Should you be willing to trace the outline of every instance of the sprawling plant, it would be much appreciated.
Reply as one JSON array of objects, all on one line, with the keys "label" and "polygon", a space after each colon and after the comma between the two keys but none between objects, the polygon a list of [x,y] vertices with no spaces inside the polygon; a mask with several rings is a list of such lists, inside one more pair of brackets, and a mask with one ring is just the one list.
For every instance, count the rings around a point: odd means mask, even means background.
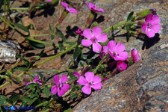
[{"label": "sprawling plant", "polygon": [[[15,31],[21,34],[25,37],[25,41],[29,43],[29,47],[40,50],[41,52],[33,57],[27,57],[20,52],[17,52],[17,55],[12,55],[15,61],[17,57],[17,61],[12,62],[13,64],[10,68],[0,71],[0,79],[2,82],[0,87],[1,91],[0,100],[0,104],[1,110],[20,110],[27,111],[25,110],[41,111],[59,111],[61,110],[69,112],[75,104],[95,91],[101,90],[104,81],[118,73],[125,70],[134,63],[140,61],[141,57],[139,51],[134,48],[131,53],[127,52],[127,49],[124,43],[116,41],[117,36],[113,33],[113,35],[109,37],[106,33],[111,32],[120,31],[125,34],[128,41],[130,36],[138,38],[144,41],[148,41],[153,38],[155,38],[155,34],[159,32],[160,28],[160,19],[155,10],[151,9],[146,9],[139,12],[132,12],[128,15],[127,19],[119,22],[106,29],[102,29],[99,25],[96,19],[100,14],[105,12],[104,8],[99,8],[96,4],[89,2],[85,4],[90,11],[87,18],[85,27],[80,26],[71,32],[75,38],[73,41],[65,37],[65,33],[60,30],[63,21],[66,21],[66,16],[69,14],[78,14],[77,9],[67,2],[59,0],[48,0],[45,2],[40,2],[35,5],[29,7],[13,8],[10,0],[2,0],[0,3],[0,17],[1,23],[5,24],[4,30],[2,32],[1,36],[6,36],[6,30]],[[50,25],[50,34],[31,35],[30,30],[34,29],[33,25],[25,26],[19,21],[17,22],[9,18],[12,13],[20,14],[20,10],[32,12],[35,11],[42,10],[49,7],[57,7],[59,4],[63,9],[57,23]],[[42,65],[52,60],[66,55],[67,54],[71,54],[71,61],[67,64],[69,64],[68,68],[61,70],[52,70],[54,71],[43,70],[43,72],[37,72],[32,70],[39,68]],[[19,88],[19,93],[14,91],[12,94],[6,94],[5,89],[6,86],[10,87],[10,84],[21,84],[21,83],[25,85]],[[54,55],[43,58],[42,57],[45,53],[45,47],[47,46],[53,47],[58,50]],[[4,59],[3,63],[10,63],[8,59],[11,55],[6,54],[6,50],[3,49],[8,42],[4,43],[2,48],[0,58]],[[48,42],[37,39],[36,36],[45,36],[51,37]],[[11,48],[9,52],[10,54],[14,50],[19,49],[19,47],[13,48],[11,46],[5,48],[7,49]],[[53,41],[56,37],[60,37],[60,42],[56,43]],[[139,35],[143,35],[143,38],[140,38]],[[6,29],[7,26],[10,29]]]}]

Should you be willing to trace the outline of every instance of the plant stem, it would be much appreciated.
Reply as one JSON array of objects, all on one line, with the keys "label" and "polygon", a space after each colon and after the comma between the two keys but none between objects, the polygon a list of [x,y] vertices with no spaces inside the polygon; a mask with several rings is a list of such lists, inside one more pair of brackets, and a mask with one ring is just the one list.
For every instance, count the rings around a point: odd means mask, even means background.
[{"label": "plant stem", "polygon": [[72,50],[77,46],[77,43],[73,45],[73,46],[68,49],[67,49],[64,51],[52,56],[47,58],[41,62],[38,63],[34,66],[39,66],[57,57],[62,56],[62,55],[67,53]]},{"label": "plant stem", "polygon": [[25,8],[21,8],[17,7],[19,8],[13,7],[9,9],[14,10],[20,11],[18,10],[25,11],[29,10],[29,8],[23,7]]},{"label": "plant stem", "polygon": [[126,21],[126,20],[122,21],[121,21],[108,28],[105,29],[104,32],[113,31],[111,30],[116,30],[117,28],[123,26],[121,25],[125,25]]},{"label": "plant stem", "polygon": [[97,66],[93,71],[95,74],[99,68],[102,64],[103,64],[104,60],[109,56],[107,55],[103,57]]}]

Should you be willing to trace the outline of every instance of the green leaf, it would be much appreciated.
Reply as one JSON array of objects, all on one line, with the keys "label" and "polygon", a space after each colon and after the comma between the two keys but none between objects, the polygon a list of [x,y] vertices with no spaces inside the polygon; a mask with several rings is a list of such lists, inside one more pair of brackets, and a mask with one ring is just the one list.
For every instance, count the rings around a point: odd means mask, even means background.
[{"label": "green leaf", "polygon": [[79,57],[82,52],[82,50],[78,47],[77,46],[73,54],[73,59],[75,60]]},{"label": "green leaf", "polygon": [[20,98],[18,94],[14,93],[15,94],[11,94],[13,95],[9,97],[9,101],[13,104],[16,102],[18,102],[16,101],[20,99],[18,98]]},{"label": "green leaf", "polygon": [[143,19],[145,17],[149,14],[152,13],[151,9],[148,9],[144,10],[136,14],[136,19],[135,20]]},{"label": "green leaf", "polygon": [[7,104],[7,100],[6,96],[2,95],[0,95],[0,106],[6,104]]},{"label": "green leaf", "polygon": [[28,33],[28,36],[30,34],[29,31],[29,29],[21,24],[17,23],[13,23],[15,27],[16,27]]},{"label": "green leaf", "polygon": [[30,45],[35,49],[41,49],[45,48],[45,45],[42,43],[37,42],[30,40],[28,40]]},{"label": "green leaf", "polygon": [[127,18],[127,21],[131,21],[133,18],[133,16],[134,12],[132,12],[134,11],[130,12]]},{"label": "green leaf", "polygon": [[57,28],[56,29],[56,34],[58,34],[64,42],[65,40],[66,42],[66,38],[62,32],[62,31]]},{"label": "green leaf", "polygon": [[72,112],[74,111],[70,108],[68,108],[68,109],[63,112]]},{"label": "green leaf", "polygon": [[43,90],[44,95],[45,94],[47,98],[50,96],[50,89],[46,84]]}]

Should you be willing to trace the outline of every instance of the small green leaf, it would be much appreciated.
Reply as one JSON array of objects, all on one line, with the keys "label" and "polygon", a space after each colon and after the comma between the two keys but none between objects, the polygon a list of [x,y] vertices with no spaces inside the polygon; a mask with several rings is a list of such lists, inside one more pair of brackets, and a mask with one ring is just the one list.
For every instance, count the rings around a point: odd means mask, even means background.
[{"label": "small green leaf", "polygon": [[35,49],[41,49],[45,48],[45,45],[41,43],[30,40],[28,40],[30,45]]},{"label": "small green leaf", "polygon": [[62,32],[62,31],[57,28],[56,29],[56,34],[58,34],[64,42],[65,40],[66,42],[66,38]]},{"label": "small green leaf", "polygon": [[8,103],[7,102],[6,100],[7,100],[6,96],[2,95],[0,95],[0,106]]},{"label": "small green leaf", "polygon": [[21,24],[17,23],[13,23],[15,27],[16,27],[28,33],[29,36],[29,29]]},{"label": "small green leaf", "polygon": [[47,99],[50,95],[50,88],[46,85],[43,90],[43,93],[46,95]]},{"label": "small green leaf", "polygon": [[75,60],[79,57],[82,52],[82,50],[78,47],[77,46],[73,54],[73,59]]},{"label": "small green leaf", "polygon": [[148,15],[148,14],[152,13],[151,9],[147,9],[145,10],[144,10],[136,14],[136,20],[142,19]]},{"label": "small green leaf", "polygon": [[132,12],[134,11],[130,12],[127,18],[127,21],[131,21],[133,18],[133,16],[134,12]]},{"label": "small green leaf", "polygon": [[72,112],[74,111],[70,108],[68,108],[68,109],[63,112]]}]

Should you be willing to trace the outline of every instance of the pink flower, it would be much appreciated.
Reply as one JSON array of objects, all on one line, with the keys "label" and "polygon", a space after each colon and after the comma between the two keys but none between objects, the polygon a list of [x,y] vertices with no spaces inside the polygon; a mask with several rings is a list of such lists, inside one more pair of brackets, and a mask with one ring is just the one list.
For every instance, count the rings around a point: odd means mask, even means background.
[{"label": "pink flower", "polygon": [[101,78],[99,76],[95,76],[93,72],[87,72],[83,75],[85,76],[80,76],[78,80],[76,81],[81,85],[83,85],[82,90],[82,92],[88,95],[91,94],[91,89],[93,88],[95,90],[100,90],[102,87]]},{"label": "pink flower", "polygon": [[127,64],[123,61],[118,61],[117,63],[117,67],[116,67],[118,71],[121,71],[119,72],[126,70],[127,68]]},{"label": "pink flower", "polygon": [[136,49],[132,49],[131,52],[131,56],[133,60],[133,62],[138,62],[141,58],[140,54]]},{"label": "pink flower", "polygon": [[91,11],[96,12],[104,12],[104,9],[100,8],[97,7],[94,3],[90,2],[85,4],[87,5],[87,6]]},{"label": "pink flower", "polygon": [[56,75],[54,76],[55,86],[54,84],[51,88],[51,93],[54,94],[58,94],[59,97],[63,96],[68,90],[69,90],[70,86],[67,82],[68,81],[68,77],[64,74],[61,76]]},{"label": "pink flower", "polygon": [[65,2],[61,2],[61,5],[69,12],[75,14],[77,14],[77,10],[75,8],[71,7],[68,6],[70,5]]},{"label": "pink flower", "polygon": [[118,43],[112,40],[110,41],[109,41],[107,45],[109,50],[109,53],[112,58],[114,58],[114,60],[119,61],[119,60],[122,61],[126,60],[128,58],[128,54],[125,50],[125,48],[124,44],[120,43],[121,42]]},{"label": "pink flower", "polygon": [[142,26],[141,29],[149,38],[151,38],[155,36],[155,33],[158,33],[160,29],[160,19],[158,15],[150,14],[148,14],[145,19],[145,21]]},{"label": "pink flower", "polygon": [[99,43],[100,42],[106,42],[107,40],[107,36],[104,32],[103,34],[101,28],[96,26],[96,27],[93,28],[92,31],[89,29],[85,29],[83,32],[83,36],[87,39],[82,39],[81,45],[82,44],[84,46],[88,47],[92,45],[93,49],[94,52],[99,53],[101,51],[102,47]]},{"label": "pink flower", "polygon": [[26,82],[26,86],[32,83],[37,83],[41,86],[42,85],[42,81],[41,81],[39,76],[37,75],[36,75],[33,80],[33,82]]}]

